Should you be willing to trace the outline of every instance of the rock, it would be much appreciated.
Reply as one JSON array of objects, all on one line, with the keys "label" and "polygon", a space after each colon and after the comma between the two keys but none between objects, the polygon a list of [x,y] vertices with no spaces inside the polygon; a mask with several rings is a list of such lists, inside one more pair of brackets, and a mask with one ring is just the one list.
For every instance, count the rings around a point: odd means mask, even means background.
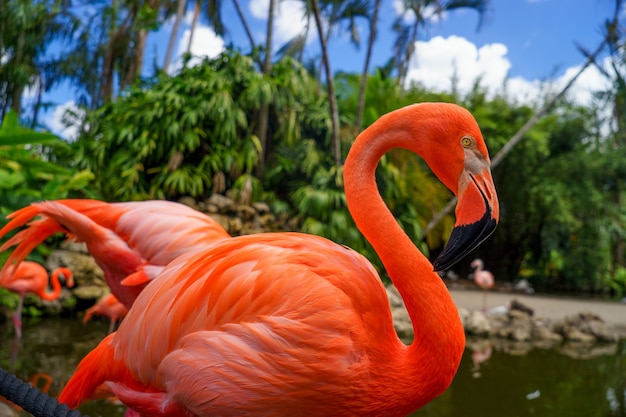
[{"label": "rock", "polygon": [[49,256],[46,262],[46,267],[51,271],[59,267],[66,267],[71,270],[77,286],[94,284],[99,285],[105,285],[103,272],[91,256],[81,253],[73,252],[66,250],[54,250]]},{"label": "rock", "polygon": [[81,286],[72,291],[76,298],[84,300],[97,300],[109,292],[108,287],[104,286],[90,285],[84,285],[86,286]]},{"label": "rock", "polygon": [[399,338],[403,340],[406,343],[410,343],[413,339],[414,335],[411,321],[403,301],[396,288],[392,285],[386,286],[386,290],[394,323],[394,327]]},{"label": "rock", "polygon": [[229,231],[229,217],[221,214],[215,213],[210,213],[209,216],[210,217],[222,226],[225,230]]},{"label": "rock", "polygon": [[469,310],[465,308],[459,306],[458,311],[463,327],[466,328],[467,319],[471,314]]},{"label": "rock", "polygon": [[249,206],[245,205],[238,205],[236,206],[235,207],[235,212],[237,217],[244,221],[249,221],[253,219],[257,213],[255,209]]},{"label": "rock", "polygon": [[509,338],[516,341],[527,341],[531,340],[532,336],[533,328],[533,323],[530,315],[523,311],[517,310],[512,310],[508,312],[509,327],[510,329],[509,334]]},{"label": "rock", "polygon": [[588,312],[582,312],[574,316],[569,316],[555,324],[554,328],[555,332],[561,334],[565,339],[570,341],[587,343],[598,342],[614,342],[618,340],[617,332],[609,327],[599,316],[594,313]]},{"label": "rock", "polygon": [[89,252],[87,248],[87,245],[83,242],[78,242],[71,240],[65,240],[60,244],[60,248],[67,251],[81,253],[85,254],[89,254]]},{"label": "rock", "polygon": [[275,216],[269,213],[267,214],[261,214],[258,218],[258,220],[259,226],[267,230],[275,230],[276,228],[276,221]]},{"label": "rock", "polygon": [[217,209],[215,212],[224,214],[231,211],[235,205],[234,201],[227,197],[220,194],[213,194],[210,198],[205,201],[206,207],[207,205],[207,210],[211,211],[211,206]]},{"label": "rock", "polygon": [[191,197],[183,197],[179,199],[178,202],[179,203],[183,204],[195,210],[199,210],[198,205],[195,199]]},{"label": "rock", "polygon": [[528,315],[529,316],[533,316],[535,311],[531,308],[522,303],[515,299],[514,299],[512,300],[511,300],[509,309],[512,311],[515,310],[522,312]]},{"label": "rock", "polygon": [[482,336],[488,336],[491,331],[491,325],[485,314],[477,310],[471,312],[469,316],[466,318],[465,327],[466,332],[471,335]]},{"label": "rock", "polygon": [[535,340],[543,342],[547,342],[548,344],[559,343],[563,341],[563,336],[555,332],[550,328],[550,324],[541,320],[534,320],[534,325],[532,335]]},{"label": "rock", "polygon": [[228,226],[227,231],[233,236],[241,235],[242,233],[243,227],[243,223],[241,219],[236,217],[233,217],[228,219]]},{"label": "rock", "polygon": [[271,212],[270,207],[267,203],[263,202],[255,202],[251,204],[253,205],[252,206],[260,216],[261,215],[267,214]]}]

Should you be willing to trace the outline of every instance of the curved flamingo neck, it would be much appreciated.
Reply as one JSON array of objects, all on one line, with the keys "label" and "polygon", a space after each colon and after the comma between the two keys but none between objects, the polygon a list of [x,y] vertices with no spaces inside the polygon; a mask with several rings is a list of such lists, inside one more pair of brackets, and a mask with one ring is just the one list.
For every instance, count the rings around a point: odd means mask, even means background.
[{"label": "curved flamingo neck", "polygon": [[[374,248],[381,259],[392,281],[401,295],[411,319],[414,332],[414,341],[398,359],[405,378],[413,383],[417,380],[428,380],[439,386],[429,387],[435,397],[446,388],[456,371],[465,345],[464,331],[455,305],[441,278],[433,271],[433,266],[404,232],[385,204],[377,189],[375,171],[380,158],[389,150],[396,147],[406,148],[424,157],[424,131],[416,132],[410,124],[403,124],[402,118],[394,117],[392,126],[378,123],[365,130],[356,140],[345,163],[344,172],[344,181],[347,205],[357,226]],[[445,382],[433,382],[433,375],[440,375]]]},{"label": "curved flamingo neck", "polygon": [[52,301],[58,299],[60,295],[61,291],[61,285],[59,281],[59,275],[63,275],[67,282],[72,282],[73,277],[71,271],[66,268],[58,268],[53,271],[50,277],[50,282],[52,286],[52,292],[49,292],[45,289],[37,295],[44,300],[48,301]]}]

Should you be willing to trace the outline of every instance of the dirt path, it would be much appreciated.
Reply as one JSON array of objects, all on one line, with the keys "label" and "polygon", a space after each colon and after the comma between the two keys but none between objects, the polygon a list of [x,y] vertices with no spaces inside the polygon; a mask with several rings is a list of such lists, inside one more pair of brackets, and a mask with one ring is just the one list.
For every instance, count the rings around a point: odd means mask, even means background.
[{"label": "dirt path", "polygon": [[[535,316],[555,320],[576,314],[585,311],[590,311],[595,313],[608,323],[626,329],[626,304],[624,303],[594,300],[578,298],[538,295],[527,295],[496,292],[489,292],[487,296],[487,308],[506,305],[514,298],[535,310]],[[458,307],[463,307],[469,309],[481,309],[483,293],[479,290],[464,290],[452,289],[450,292]]]}]

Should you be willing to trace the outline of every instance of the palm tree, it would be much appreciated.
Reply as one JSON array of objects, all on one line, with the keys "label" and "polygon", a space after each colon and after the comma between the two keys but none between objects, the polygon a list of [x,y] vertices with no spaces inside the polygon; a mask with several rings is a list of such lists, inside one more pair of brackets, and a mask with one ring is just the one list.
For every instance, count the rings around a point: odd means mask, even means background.
[{"label": "palm tree", "polygon": [[[479,22],[477,28],[479,30],[484,15],[490,6],[490,0],[403,0],[404,11],[403,15],[399,16],[393,24],[393,29],[397,34],[394,53],[395,65],[398,72],[398,82],[403,85],[406,77],[410,61],[415,51],[415,45],[418,39],[418,31],[421,26],[425,26],[432,19],[439,18],[446,12],[461,8],[469,8],[475,10],[479,13]],[[407,23],[408,18],[412,18],[411,22]]]},{"label": "palm tree", "polygon": [[210,24],[216,34],[220,36],[223,36],[226,30],[221,17],[221,12],[222,4],[221,0],[198,0],[195,2],[194,13],[192,19],[190,30],[190,36],[189,38],[186,52],[190,54],[192,42],[199,17],[201,11],[203,6],[206,8],[206,14]]},{"label": "palm tree", "polygon": [[[226,33],[226,29],[221,18],[222,2],[221,0],[198,0],[195,2],[194,13],[192,19],[189,38],[186,52],[190,54],[192,42],[201,10],[203,5],[206,7],[206,13],[210,24],[216,34],[222,36]],[[233,4],[250,43],[252,49],[256,48],[256,43],[244,14],[238,0],[233,0]],[[260,67],[262,65],[259,61]]]},{"label": "palm tree", "polygon": [[[257,168],[257,175],[262,177],[267,159],[269,146],[268,139],[269,111],[269,103],[264,102],[259,110],[255,133],[259,140],[261,145],[261,154]],[[276,0],[269,0],[269,5],[266,38],[265,55],[261,70],[264,77],[269,77],[272,69],[272,47],[273,25],[274,21]]]},{"label": "palm tree", "polygon": [[[167,73],[172,56],[175,42],[176,38],[178,34],[180,23],[185,12],[186,4],[186,0],[177,0],[177,9],[169,41],[168,46],[165,57],[163,67],[163,71]],[[196,8],[199,9],[199,2],[196,3]],[[191,44],[191,35],[190,40],[189,44]]]},{"label": "palm tree", "polygon": [[[0,117],[4,117],[10,107],[19,115],[23,109],[22,97],[27,88],[33,88],[38,98],[63,78],[65,69],[62,64],[64,58],[51,58],[45,54],[51,42],[57,41],[61,44],[70,42],[79,24],[79,20],[68,13],[62,1],[48,1],[18,0],[12,1],[0,0],[0,55],[3,59],[0,71]],[[30,126],[35,126],[37,122],[37,109],[42,105],[39,98],[33,106],[33,118]]]},{"label": "palm tree", "polygon": [[370,26],[367,51],[361,76],[360,88],[359,89],[357,107],[354,124],[354,127],[357,132],[361,130],[364,109],[365,105],[365,95],[368,76],[369,66],[371,59],[373,48],[377,33],[377,29],[376,29],[381,0],[374,0],[373,12],[369,18]]},{"label": "palm tree", "polygon": [[322,25],[320,8],[317,0],[311,0],[312,7],[322,51],[322,59],[327,80],[327,89],[331,118],[332,131],[331,134],[331,139],[333,155],[337,166],[341,166],[341,149],[339,133],[339,117],[338,113],[337,100],[334,89],[333,76],[330,66],[328,55],[326,40]]}]

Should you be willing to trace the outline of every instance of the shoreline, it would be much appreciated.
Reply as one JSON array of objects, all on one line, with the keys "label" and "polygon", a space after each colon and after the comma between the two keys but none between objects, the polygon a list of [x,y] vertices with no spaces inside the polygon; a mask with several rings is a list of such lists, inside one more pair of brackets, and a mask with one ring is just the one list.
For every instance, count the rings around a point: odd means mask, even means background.
[{"label": "shoreline", "polygon": [[[488,291],[486,298],[486,310],[501,306],[507,306],[514,299],[534,310],[534,317],[556,321],[585,312],[592,312],[599,316],[607,324],[615,328],[622,337],[626,337],[626,303],[554,295],[534,294],[525,294],[508,292]],[[464,308],[468,310],[481,310],[483,306],[483,291],[476,289],[462,289],[451,287],[449,291],[458,308]]]}]

